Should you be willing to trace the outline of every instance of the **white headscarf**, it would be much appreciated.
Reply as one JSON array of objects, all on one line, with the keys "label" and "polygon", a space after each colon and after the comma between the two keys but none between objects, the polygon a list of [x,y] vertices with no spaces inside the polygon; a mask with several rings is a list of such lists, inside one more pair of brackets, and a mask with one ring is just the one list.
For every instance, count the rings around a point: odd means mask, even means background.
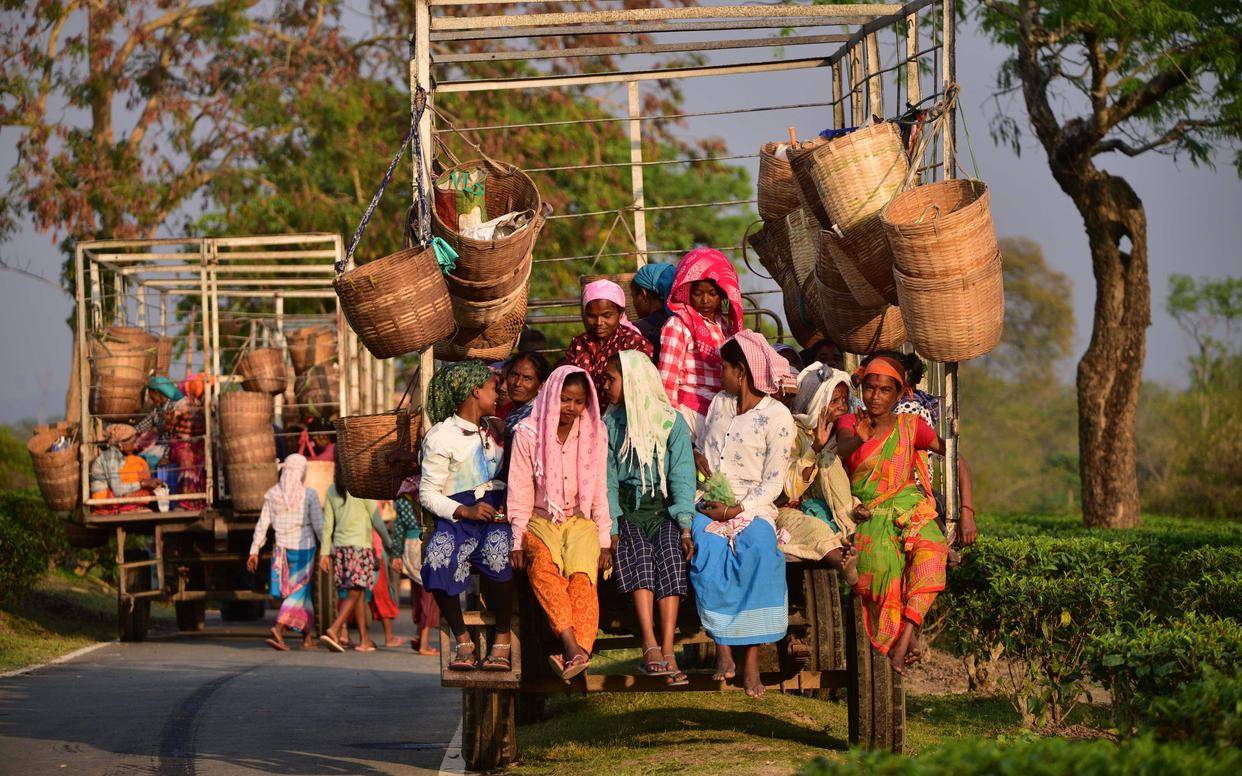
[{"label": "white headscarf", "polygon": [[266,492],[265,498],[270,508],[285,514],[297,514],[303,512],[306,493],[305,478],[307,467],[307,460],[302,454],[292,453],[282,462],[279,482]]},{"label": "white headscarf", "polygon": [[[847,391],[851,389],[850,374],[819,362],[815,362],[801,370],[798,376],[798,391],[793,403],[792,410],[794,418],[798,425],[809,433],[816,427],[820,413],[830,403],[835,388],[843,382],[847,387]],[[825,450],[831,450],[835,455],[835,435]]]}]

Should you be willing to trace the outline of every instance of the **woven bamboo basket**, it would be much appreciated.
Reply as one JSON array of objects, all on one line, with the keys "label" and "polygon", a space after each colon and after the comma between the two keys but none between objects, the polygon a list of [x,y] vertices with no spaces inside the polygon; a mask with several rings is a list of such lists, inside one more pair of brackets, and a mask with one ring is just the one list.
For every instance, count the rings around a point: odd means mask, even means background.
[{"label": "woven bamboo basket", "polygon": [[789,160],[776,157],[776,151],[781,143],[771,142],[761,146],[759,154],[759,168],[757,188],[757,207],[760,217],[767,221],[773,221],[782,219],[801,205],[798,189]]},{"label": "woven bamboo basket", "polygon": [[908,170],[908,160],[896,125],[889,121],[861,128],[816,147],[809,164],[811,179],[829,217],[847,236],[857,228],[874,229],[882,234],[878,221],[880,211],[902,187]]},{"label": "woven bamboo basket", "polygon": [[485,303],[511,295],[518,289],[527,284],[531,272],[532,262],[524,261],[517,266],[514,271],[502,277],[494,277],[484,281],[466,280],[452,273],[444,276],[451,297],[456,300]]},{"label": "woven bamboo basket", "polygon": [[935,182],[899,193],[881,212],[881,220],[892,254],[895,267],[908,277],[928,278],[967,274],[979,267],[989,265],[999,249],[990,209],[990,198],[987,185],[981,181],[968,179],[953,179]]},{"label": "woven bamboo basket", "polygon": [[39,489],[48,508],[54,511],[70,511],[76,507],[80,494],[80,472],[79,461],[80,447],[75,438],[64,450],[50,452],[49,448],[61,435],[59,431],[49,430],[34,434],[27,444]]},{"label": "woven bamboo basket", "polygon": [[261,393],[241,391],[229,391],[219,396],[218,409],[220,430],[224,437],[257,432],[271,432],[274,416],[274,401],[272,397]]},{"label": "woven bamboo basket", "polygon": [[516,302],[514,306],[504,317],[487,327],[480,329],[461,329],[450,339],[439,342],[435,347],[435,357],[444,361],[459,361],[469,359],[478,359],[486,361],[503,360],[511,354],[521,334],[527,311],[527,296],[524,292]]},{"label": "woven bamboo basket", "polygon": [[815,274],[817,278],[828,290],[841,294],[851,294],[850,287],[838,267],[833,254],[829,252],[828,240],[834,236],[827,230],[820,230],[816,269]]},{"label": "woven bamboo basket", "polygon": [[169,376],[170,372],[174,342],[174,338],[167,336],[159,336],[155,348],[155,363],[153,369],[154,375]]},{"label": "woven bamboo basket", "polygon": [[318,417],[329,417],[337,412],[340,400],[340,370],[337,364],[322,364],[313,367],[303,374],[298,376],[295,382],[295,394],[298,404],[302,406],[303,414]]},{"label": "woven bamboo basket", "polygon": [[90,388],[89,405],[91,414],[115,422],[131,418],[141,413],[151,357],[151,353],[131,343],[113,340],[109,341],[93,341],[90,345]]},{"label": "woven bamboo basket", "polygon": [[454,325],[448,290],[433,249],[429,246],[423,249],[409,248],[354,268],[338,276],[333,284],[345,316],[351,327],[372,355],[382,359],[403,355],[420,350],[452,333]]},{"label": "woven bamboo basket", "polygon": [[[760,263],[769,273],[772,279],[779,285],[784,286],[788,277],[792,283],[793,263],[790,252],[788,226],[785,219],[766,221],[760,230],[745,237],[743,245],[743,252],[747,245],[754,249]],[[744,256],[744,261],[748,262]]]},{"label": "woven bamboo basket", "polygon": [[609,280],[621,287],[624,293],[626,302],[625,313],[632,321],[640,317],[633,303],[632,290],[632,282],[636,273],[621,273],[617,274],[588,274],[580,277],[580,287],[584,289],[587,284],[599,280]]},{"label": "woven bamboo basket", "polygon": [[275,348],[261,348],[244,353],[238,360],[237,371],[242,378],[242,386],[245,391],[276,395],[284,392],[286,385],[286,375],[283,351]]},{"label": "woven bamboo basket", "polygon": [[887,250],[879,251],[874,241],[862,245],[858,239],[840,238],[830,230],[825,230],[821,236],[821,247],[825,255],[823,261],[833,265],[860,306],[865,307],[877,307],[886,303],[893,304],[897,302],[893,268]]},{"label": "woven bamboo basket", "polygon": [[798,208],[786,217],[790,261],[794,280],[800,289],[814,276],[819,254],[819,230],[818,223],[806,208]]},{"label": "woven bamboo basket", "polygon": [[900,271],[896,272],[897,288],[910,339],[919,353],[928,359],[944,362],[959,362],[985,355],[997,345],[1003,332],[1004,316],[1004,293],[1001,255],[998,250],[992,261],[965,274],[932,279],[908,277]]},{"label": "woven bamboo basket", "polygon": [[827,332],[838,345],[848,352],[864,355],[880,350],[900,348],[907,336],[901,310],[897,306],[888,305],[872,308],[861,308],[851,295],[830,291],[825,288],[823,294],[826,306],[824,318]]},{"label": "woven bamboo basket", "polygon": [[454,275],[466,281],[483,282],[510,275],[531,256],[535,242],[545,222],[542,198],[532,179],[518,168],[489,161],[472,160],[446,170],[442,175],[471,171],[486,167],[485,198],[488,217],[495,218],[512,212],[529,212],[532,216],[530,223],[516,232],[498,240],[486,241],[464,237],[458,232],[456,224],[445,224],[437,211],[433,208],[432,233],[447,242],[458,254]]},{"label": "woven bamboo basket", "polygon": [[344,417],[334,421],[337,433],[336,456],[341,465],[345,489],[357,498],[394,499],[403,479],[413,474],[415,470],[413,463],[396,465],[389,463],[388,454],[394,451],[417,452],[421,433],[421,418],[419,412],[399,411],[380,414]]},{"label": "woven bamboo basket", "polygon": [[242,512],[256,512],[262,509],[266,492],[278,482],[278,469],[275,460],[269,462],[241,463],[226,464],[226,473],[229,492],[234,510]]},{"label": "woven bamboo basket", "polygon": [[479,301],[472,301],[455,295],[451,296],[452,318],[459,329],[481,329],[486,328],[506,317],[527,295],[529,275],[532,267],[529,258],[522,266],[523,272],[520,276],[520,283],[504,294]]},{"label": "woven bamboo basket", "polygon": [[825,209],[822,196],[819,192],[813,169],[813,155],[816,150],[825,145],[828,141],[820,138],[810,140],[794,144],[788,151],[788,155],[801,206],[809,210],[822,228],[830,228],[831,221]]},{"label": "woven bamboo basket", "polygon": [[301,375],[313,366],[330,363],[337,360],[338,347],[336,330],[325,327],[308,327],[288,332],[286,336],[287,347],[295,375]]},{"label": "woven bamboo basket", "polygon": [[248,463],[264,463],[276,460],[277,453],[273,428],[269,426],[266,430],[226,433],[222,433],[221,442],[225,464]]},{"label": "woven bamboo basket", "polygon": [[100,343],[112,351],[141,351],[144,356],[144,369],[148,375],[155,372],[158,361],[158,346],[161,338],[140,327],[120,326],[112,326],[103,331],[100,338]]}]

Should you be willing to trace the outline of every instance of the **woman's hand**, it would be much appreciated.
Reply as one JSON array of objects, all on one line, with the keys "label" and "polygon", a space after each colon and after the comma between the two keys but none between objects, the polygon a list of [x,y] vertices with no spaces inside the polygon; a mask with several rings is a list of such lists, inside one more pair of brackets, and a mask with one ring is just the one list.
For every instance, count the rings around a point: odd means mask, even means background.
[{"label": "woman's hand", "polygon": [[705,456],[700,452],[696,450],[693,454],[697,470],[706,478],[711,476],[712,472],[707,460]]},{"label": "woman's hand", "polygon": [[730,513],[733,508],[722,503],[714,501],[708,501],[704,503],[704,509],[703,514],[714,521],[720,522],[727,521],[731,517]]},{"label": "woman's hand", "polygon": [[598,563],[598,567],[601,572],[611,569],[613,565],[613,551],[611,547],[607,547],[605,548],[601,548]]},{"label": "woman's hand", "polygon": [[866,442],[871,438],[874,432],[874,420],[868,415],[859,420],[854,429],[854,433],[861,442]]},{"label": "woman's hand", "polygon": [[958,534],[961,546],[968,547],[974,544],[978,537],[978,532],[975,521],[973,507],[963,505],[958,526]]},{"label": "woman's hand", "polygon": [[255,572],[259,561],[259,556],[256,554],[250,554],[247,560],[246,567],[249,572]]},{"label": "woman's hand", "polygon": [[158,478],[148,478],[141,481],[141,487],[147,490],[154,490],[163,484]]},{"label": "woman's hand", "polygon": [[394,556],[391,560],[391,567],[393,572],[397,574],[402,573],[403,567],[403,563],[401,558]]},{"label": "woman's hand", "polygon": [[324,556],[321,556],[319,565],[320,569],[323,573],[331,573],[331,557],[327,555]]},{"label": "woman's hand", "polygon": [[868,507],[860,503],[854,507],[851,513],[852,520],[857,524],[864,522],[870,519],[872,515]]},{"label": "woman's hand", "polygon": [[690,530],[683,529],[681,533],[681,538],[680,540],[682,549],[686,562],[690,562],[693,555],[693,547],[692,534]]},{"label": "woman's hand", "polygon": [[812,439],[812,446],[816,454],[821,453],[830,440],[833,432],[833,424],[837,417],[832,413],[831,408],[827,406],[823,408],[818,416]]},{"label": "woman's hand", "polygon": [[457,519],[491,522],[496,514],[496,509],[491,505],[485,502],[479,502],[472,506],[467,506],[463,505],[456,508],[454,515]]},{"label": "woman's hand", "polygon": [[519,549],[511,551],[510,556],[511,565],[513,569],[518,570],[524,569],[526,564],[524,551]]}]

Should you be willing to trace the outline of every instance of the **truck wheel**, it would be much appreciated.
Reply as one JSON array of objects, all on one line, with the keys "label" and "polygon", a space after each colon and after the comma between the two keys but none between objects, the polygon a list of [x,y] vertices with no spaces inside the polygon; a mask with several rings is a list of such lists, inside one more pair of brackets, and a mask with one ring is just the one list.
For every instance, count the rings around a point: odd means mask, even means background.
[{"label": "truck wheel", "polygon": [[846,655],[849,675],[848,698],[850,743],[873,749],[890,751],[901,754],[904,745],[905,697],[900,675],[892,671],[888,658],[874,649],[866,633],[863,618],[863,604],[860,598],[852,596],[852,616],[847,619],[847,644]]},{"label": "truck wheel", "polygon": [[178,630],[184,632],[201,632],[205,629],[206,601],[180,601],[175,604],[176,619]]},{"label": "truck wheel", "polygon": [[467,768],[472,771],[488,771],[508,766],[516,760],[517,750],[516,721],[516,691],[473,689],[463,689],[462,755]]}]

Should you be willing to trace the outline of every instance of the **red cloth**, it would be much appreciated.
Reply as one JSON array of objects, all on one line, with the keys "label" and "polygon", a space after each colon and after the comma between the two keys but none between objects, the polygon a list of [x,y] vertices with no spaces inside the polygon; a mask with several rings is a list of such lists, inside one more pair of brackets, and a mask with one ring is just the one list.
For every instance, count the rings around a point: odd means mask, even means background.
[{"label": "red cloth", "polygon": [[372,533],[373,549],[378,560],[378,574],[376,582],[372,589],[372,598],[370,604],[372,616],[375,620],[384,619],[395,619],[399,614],[399,606],[392,596],[389,585],[389,570],[380,536],[374,529]]},{"label": "red cloth", "polygon": [[[871,454],[875,447],[882,444],[885,439],[873,436],[849,456],[843,459],[843,464],[851,476],[857,467]],[[913,442],[916,450],[927,450],[936,443],[937,437],[935,430],[921,417],[915,417],[916,425]],[[861,418],[861,413],[851,413],[843,416],[836,421],[837,432],[845,428],[855,434],[857,426]]]},{"label": "red cloth", "polygon": [[[696,344],[690,329],[677,316],[669,318],[662,330],[658,367],[666,393],[675,408],[688,407],[700,415],[705,415],[712,398],[721,390],[722,382],[718,352],[726,337],[722,327],[714,322],[708,326],[709,340]],[[703,352],[716,354],[714,362],[702,357]],[[698,312],[690,311],[697,316]]]},{"label": "red cloth", "polygon": [[566,350],[564,363],[579,367],[588,373],[596,390],[597,396],[602,402],[603,392],[602,387],[605,365],[609,358],[623,350],[639,350],[650,358],[653,354],[653,347],[649,340],[635,329],[627,326],[618,326],[616,332],[605,342],[596,342],[585,332],[574,337]]},{"label": "red cloth", "polygon": [[690,305],[690,292],[692,283],[700,281],[711,281],[720,289],[728,303],[726,311],[722,305],[722,324],[726,336],[730,336],[743,328],[742,302],[738,277],[734,268],[726,256],[718,250],[707,248],[697,248],[687,253],[679,263],[667,304],[668,309],[688,327],[702,359],[718,368],[719,364],[718,343],[715,349],[711,347],[714,337],[705,319]]},{"label": "red cloth", "polygon": [[417,580],[411,580],[411,612],[413,622],[421,628],[438,629],[440,624],[440,611],[432,593],[424,588]]}]

